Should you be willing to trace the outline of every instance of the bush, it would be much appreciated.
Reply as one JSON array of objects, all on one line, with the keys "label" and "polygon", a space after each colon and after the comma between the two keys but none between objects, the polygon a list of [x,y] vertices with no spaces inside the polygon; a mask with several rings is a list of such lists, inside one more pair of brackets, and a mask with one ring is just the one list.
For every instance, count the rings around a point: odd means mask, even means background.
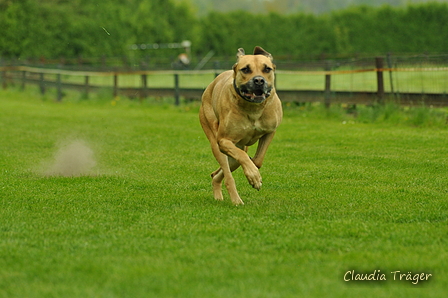
[{"label": "bush", "polygon": [[0,27],[2,31],[0,38],[0,55],[9,58],[38,58],[121,56],[175,57],[184,49],[159,51],[129,51],[129,45],[136,43],[168,43],[186,40],[192,41],[192,56],[201,56],[211,51],[220,56],[233,56],[237,48],[244,47],[250,49],[257,45],[263,46],[279,58],[310,58],[340,56],[351,56],[356,53],[371,55],[382,54],[387,52],[406,53],[420,53],[425,51],[442,52],[448,48],[448,5],[444,3],[429,3],[418,5],[410,5],[405,8],[394,8],[387,6],[376,8],[365,6],[353,7],[327,14],[317,15],[303,13],[283,15],[277,13],[263,14],[254,14],[244,11],[222,13],[212,12],[202,18],[196,16],[192,5],[185,2],[175,4],[172,0],[156,0],[152,1],[128,0],[125,5],[119,0],[105,0],[100,2],[84,1],[43,0],[39,1],[24,0],[20,1],[0,1]]}]

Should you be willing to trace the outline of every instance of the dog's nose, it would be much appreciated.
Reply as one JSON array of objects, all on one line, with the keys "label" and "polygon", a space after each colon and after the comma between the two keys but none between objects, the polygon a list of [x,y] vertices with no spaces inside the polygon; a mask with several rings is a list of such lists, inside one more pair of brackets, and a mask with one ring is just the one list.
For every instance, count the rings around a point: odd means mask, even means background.
[{"label": "dog's nose", "polygon": [[260,86],[264,85],[265,83],[265,81],[263,77],[261,76],[257,76],[253,78],[253,81],[255,85]]}]

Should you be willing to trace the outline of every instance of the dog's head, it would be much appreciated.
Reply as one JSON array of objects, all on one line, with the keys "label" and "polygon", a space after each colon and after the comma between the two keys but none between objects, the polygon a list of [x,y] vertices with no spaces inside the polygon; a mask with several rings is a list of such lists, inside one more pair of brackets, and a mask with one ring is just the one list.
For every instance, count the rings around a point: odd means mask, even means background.
[{"label": "dog's head", "polygon": [[267,99],[271,94],[275,78],[274,74],[275,68],[272,55],[264,50],[263,48],[256,46],[252,55],[245,55],[244,49],[240,48],[237,54],[237,62],[233,65],[234,75],[234,86],[237,93],[245,100],[254,103],[261,103]]}]

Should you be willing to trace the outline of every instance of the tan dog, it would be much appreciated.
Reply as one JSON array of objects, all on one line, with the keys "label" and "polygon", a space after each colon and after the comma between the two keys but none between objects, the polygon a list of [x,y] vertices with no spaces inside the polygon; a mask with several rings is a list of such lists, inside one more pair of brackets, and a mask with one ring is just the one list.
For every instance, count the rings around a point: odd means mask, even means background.
[{"label": "tan dog", "polygon": [[[246,55],[242,47],[238,50],[236,63],[231,70],[222,73],[207,87],[202,96],[202,104],[200,110],[200,122],[205,133],[210,142],[213,153],[221,167],[211,174],[215,200],[223,200],[222,189],[222,180],[225,179],[225,185],[232,201],[235,205],[244,204],[236,189],[235,181],[231,173],[241,165],[249,183],[258,191],[262,185],[262,179],[258,170],[261,166],[268,147],[274,136],[276,130],[282,119],[282,106],[274,87],[274,71],[273,56],[260,47],[255,47],[253,55]],[[258,141],[258,145],[255,155],[251,160],[247,153],[247,147],[252,145]]]}]

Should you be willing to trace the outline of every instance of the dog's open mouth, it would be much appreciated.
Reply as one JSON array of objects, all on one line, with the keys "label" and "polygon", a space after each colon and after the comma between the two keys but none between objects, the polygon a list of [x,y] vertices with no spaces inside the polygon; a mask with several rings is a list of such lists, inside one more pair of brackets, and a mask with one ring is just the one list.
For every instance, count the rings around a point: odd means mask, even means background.
[{"label": "dog's open mouth", "polygon": [[252,91],[247,90],[246,88],[242,88],[241,92],[245,100],[256,103],[260,103],[264,101],[270,94],[270,92],[266,92],[261,89],[257,89]]}]

